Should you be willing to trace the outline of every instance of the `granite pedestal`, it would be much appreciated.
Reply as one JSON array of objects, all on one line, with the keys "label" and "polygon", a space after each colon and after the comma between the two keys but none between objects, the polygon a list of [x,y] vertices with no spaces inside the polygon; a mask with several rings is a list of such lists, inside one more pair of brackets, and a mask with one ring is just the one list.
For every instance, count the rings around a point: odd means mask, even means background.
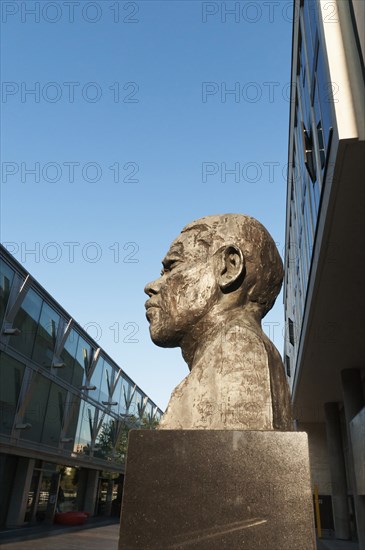
[{"label": "granite pedestal", "polygon": [[307,440],[307,434],[295,432],[210,430],[163,430],[157,431],[133,430],[130,434],[122,508],[119,550],[135,549],[152,550],[178,549],[199,550],[247,549],[252,550],[315,550],[315,542]]}]

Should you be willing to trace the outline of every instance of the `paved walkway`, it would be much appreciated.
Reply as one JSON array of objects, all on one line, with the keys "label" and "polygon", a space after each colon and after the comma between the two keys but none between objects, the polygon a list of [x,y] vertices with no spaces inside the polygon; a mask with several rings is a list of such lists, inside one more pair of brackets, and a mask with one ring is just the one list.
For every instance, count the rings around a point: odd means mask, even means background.
[{"label": "paved walkway", "polygon": [[0,550],[33,550],[38,547],[44,550],[117,550],[118,546],[119,532],[119,521],[113,523],[109,522],[99,522],[81,527],[67,527],[53,526],[48,528],[44,527],[19,529],[0,534]]},{"label": "paved walkway", "polygon": [[321,539],[321,540],[317,542],[317,550],[358,550],[358,544],[354,542],[329,539]]},{"label": "paved walkway", "polygon": [[[119,528],[119,521],[112,522],[110,521],[98,521],[82,527],[66,527],[54,526],[48,527],[44,526],[20,529],[0,533],[0,550],[34,550],[34,548],[40,548],[43,550],[118,550]],[[358,544],[351,542],[327,539],[323,539],[318,542],[317,550],[358,550]]]}]

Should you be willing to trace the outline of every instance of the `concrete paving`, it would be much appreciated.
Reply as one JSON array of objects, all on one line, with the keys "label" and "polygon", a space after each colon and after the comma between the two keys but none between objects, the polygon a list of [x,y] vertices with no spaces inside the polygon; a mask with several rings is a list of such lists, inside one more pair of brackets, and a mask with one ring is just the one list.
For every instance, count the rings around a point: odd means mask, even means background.
[{"label": "concrete paving", "polygon": [[74,527],[57,527],[38,529],[24,529],[1,534],[0,539],[0,550],[33,550],[37,548],[44,550],[117,550],[118,546],[119,532],[119,522],[99,524],[93,524],[82,528]]},{"label": "concrete paving", "polygon": [[118,546],[119,529],[119,525],[111,525],[102,527],[86,529],[79,531],[69,533],[55,534],[40,539],[24,540],[16,542],[8,542],[0,545],[1,550],[34,550],[35,546],[44,550],[79,550],[83,549],[92,550],[117,550]]},{"label": "concrete paving", "polygon": [[317,542],[317,550],[357,550],[360,548],[356,542],[336,540],[334,539],[322,539]]},{"label": "concrete paving", "polygon": [[[47,528],[46,526],[21,529],[0,533],[0,550],[33,550],[37,548],[44,550],[118,550],[119,528],[119,521],[112,522],[101,521],[81,527],[68,527],[52,526]],[[322,539],[317,542],[317,550],[358,550],[358,545],[353,542],[330,539]]]}]

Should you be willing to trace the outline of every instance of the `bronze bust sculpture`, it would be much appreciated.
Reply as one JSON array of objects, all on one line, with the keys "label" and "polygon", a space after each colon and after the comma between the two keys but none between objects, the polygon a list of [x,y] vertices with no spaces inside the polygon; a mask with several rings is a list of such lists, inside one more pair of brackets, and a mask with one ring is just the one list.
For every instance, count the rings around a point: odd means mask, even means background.
[{"label": "bronze bust sculpture", "polygon": [[261,320],[272,307],[281,287],[283,275],[282,263],[274,242],[265,228],[253,217],[237,214],[224,214],[204,217],[188,224],[173,243],[163,261],[163,269],[160,278],[146,285],[145,291],[149,297],[146,303],[146,315],[150,325],[151,338],[156,345],[163,347],[181,347],[183,356],[191,371],[173,392],[159,428],[164,429],[227,429],[250,430],[292,430],[292,421],[289,391],[282,362],[278,351],[261,329]]}]

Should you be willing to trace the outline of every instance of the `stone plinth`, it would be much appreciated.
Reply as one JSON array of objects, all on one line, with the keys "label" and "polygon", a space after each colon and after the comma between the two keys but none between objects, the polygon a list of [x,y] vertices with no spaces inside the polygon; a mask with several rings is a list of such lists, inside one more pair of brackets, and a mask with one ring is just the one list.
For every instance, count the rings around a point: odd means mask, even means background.
[{"label": "stone plinth", "polygon": [[211,430],[165,430],[157,431],[133,430],[130,434],[122,508],[119,550],[135,549],[152,550],[184,549],[191,550],[233,550],[237,549],[258,550],[315,550],[315,543],[307,439],[307,434],[295,432]]}]

